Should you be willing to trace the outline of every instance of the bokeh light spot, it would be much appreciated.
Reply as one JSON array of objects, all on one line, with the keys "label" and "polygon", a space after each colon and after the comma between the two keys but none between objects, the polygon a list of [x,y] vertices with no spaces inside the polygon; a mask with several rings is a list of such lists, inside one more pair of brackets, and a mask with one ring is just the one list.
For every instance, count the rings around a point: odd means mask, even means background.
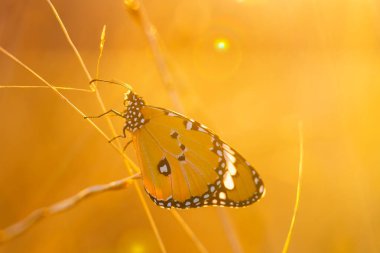
[{"label": "bokeh light spot", "polygon": [[216,39],[214,42],[214,47],[216,51],[220,52],[224,52],[228,50],[230,46],[230,44],[228,40],[224,38],[219,38],[221,39]]},{"label": "bokeh light spot", "polygon": [[129,252],[134,253],[142,253],[146,252],[145,249],[144,245],[143,245],[139,243],[136,243],[132,244]]},{"label": "bokeh light spot", "polygon": [[208,80],[212,80],[220,82],[221,80],[225,80],[236,74],[240,66],[243,52],[240,41],[239,31],[233,27],[225,26],[217,26],[215,27],[211,27],[201,35],[199,41],[195,44],[193,57],[195,66],[198,72],[199,76]]}]

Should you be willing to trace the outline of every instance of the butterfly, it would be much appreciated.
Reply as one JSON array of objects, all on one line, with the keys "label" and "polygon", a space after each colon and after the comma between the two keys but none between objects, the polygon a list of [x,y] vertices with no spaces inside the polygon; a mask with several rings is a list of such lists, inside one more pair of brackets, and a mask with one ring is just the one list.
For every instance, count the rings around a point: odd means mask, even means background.
[{"label": "butterfly", "polygon": [[124,95],[124,103],[125,109],[123,113],[111,110],[96,117],[100,117],[111,112],[125,119],[123,134],[115,137],[111,141],[117,138],[127,136],[127,131],[130,133],[140,165],[143,184],[146,192],[155,204],[164,208],[178,208],[183,209],[210,206],[243,207],[251,204],[262,198],[265,192],[263,182],[256,171],[238,152],[223,141],[214,133],[205,126],[176,112],[158,107],[147,105],[141,97],[129,89]]}]

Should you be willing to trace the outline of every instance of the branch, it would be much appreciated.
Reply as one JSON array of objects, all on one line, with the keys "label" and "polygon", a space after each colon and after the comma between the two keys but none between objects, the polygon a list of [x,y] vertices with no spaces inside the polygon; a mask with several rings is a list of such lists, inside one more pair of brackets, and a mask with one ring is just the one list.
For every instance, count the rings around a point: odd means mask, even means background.
[{"label": "branch", "polygon": [[104,192],[125,189],[131,180],[135,179],[140,178],[141,174],[139,173],[134,174],[134,175],[118,180],[105,184],[91,186],[82,190],[73,196],[52,205],[47,207],[43,207],[35,210],[22,220],[0,231],[0,244],[12,239],[18,236],[29,229],[39,221],[47,217],[61,212],[66,211],[78,204],[83,200],[88,197],[96,195]]}]

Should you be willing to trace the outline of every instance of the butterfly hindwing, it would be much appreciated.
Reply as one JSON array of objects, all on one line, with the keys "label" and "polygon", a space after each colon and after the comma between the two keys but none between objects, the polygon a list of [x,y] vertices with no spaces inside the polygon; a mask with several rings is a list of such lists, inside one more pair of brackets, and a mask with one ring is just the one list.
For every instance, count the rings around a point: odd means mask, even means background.
[{"label": "butterfly hindwing", "polygon": [[217,136],[204,126],[177,113],[157,107],[145,106],[140,111],[148,122],[137,132],[133,136],[140,162],[144,186],[148,194],[157,205],[168,208],[174,207],[179,208],[197,207],[211,205],[238,207],[248,205],[260,199],[264,192],[264,186],[256,171],[248,164],[242,156],[222,141]]}]

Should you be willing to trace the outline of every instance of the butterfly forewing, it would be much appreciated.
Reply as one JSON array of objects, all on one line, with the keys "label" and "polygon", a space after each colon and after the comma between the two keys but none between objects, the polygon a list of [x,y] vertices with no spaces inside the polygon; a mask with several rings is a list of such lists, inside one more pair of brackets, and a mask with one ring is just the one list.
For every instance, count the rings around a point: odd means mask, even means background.
[{"label": "butterfly forewing", "polygon": [[264,194],[264,187],[261,180],[256,172],[245,160],[242,156],[222,141],[213,133],[204,126],[179,114],[160,108],[148,106],[144,106],[141,111],[147,123],[140,129],[133,134],[134,141],[141,165],[144,187],[154,202],[160,206],[168,208],[174,207],[181,208],[197,207],[211,205],[238,207],[250,204],[258,200]]}]

